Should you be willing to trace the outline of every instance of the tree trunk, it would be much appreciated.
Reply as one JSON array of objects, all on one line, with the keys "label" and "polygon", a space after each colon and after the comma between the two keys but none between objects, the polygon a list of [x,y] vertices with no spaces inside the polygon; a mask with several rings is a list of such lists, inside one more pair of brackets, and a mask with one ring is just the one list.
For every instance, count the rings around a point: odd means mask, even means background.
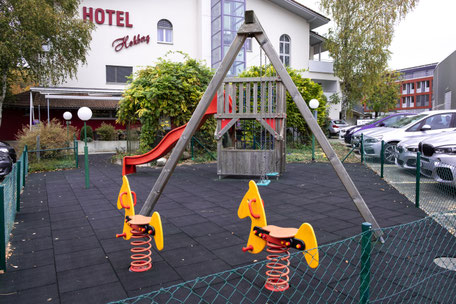
[{"label": "tree trunk", "polygon": [[341,119],[344,120],[346,119],[347,115],[347,100],[345,95],[343,95],[343,97],[341,101]]},{"label": "tree trunk", "polygon": [[0,83],[2,91],[1,90],[0,101],[0,126],[1,128],[2,120],[2,109],[4,100],[6,95],[7,87],[7,75],[6,73],[2,75],[1,83]]}]

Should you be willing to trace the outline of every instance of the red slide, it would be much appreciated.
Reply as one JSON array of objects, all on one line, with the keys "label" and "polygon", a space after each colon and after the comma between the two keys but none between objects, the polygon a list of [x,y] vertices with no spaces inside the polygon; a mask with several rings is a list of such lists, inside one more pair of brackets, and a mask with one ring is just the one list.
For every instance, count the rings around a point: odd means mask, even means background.
[{"label": "red slide", "polygon": [[[186,124],[169,131],[157,146],[150,151],[144,154],[140,155],[130,156],[124,156],[123,161],[122,175],[132,174],[136,172],[136,165],[147,163],[159,158],[167,154],[175,145],[181,136],[187,124]],[[217,113],[217,94],[213,99],[210,105],[204,115],[200,125],[201,126],[209,116]]]}]

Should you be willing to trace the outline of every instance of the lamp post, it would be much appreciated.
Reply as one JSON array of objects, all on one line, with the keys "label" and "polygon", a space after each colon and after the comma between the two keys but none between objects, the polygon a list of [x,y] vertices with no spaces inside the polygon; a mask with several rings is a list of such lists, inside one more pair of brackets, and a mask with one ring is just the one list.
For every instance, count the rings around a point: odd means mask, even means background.
[{"label": "lamp post", "polygon": [[82,107],[78,110],[77,114],[79,118],[83,121],[84,121],[84,138],[85,144],[84,148],[85,166],[85,186],[87,190],[89,187],[89,173],[88,156],[87,135],[86,121],[88,121],[91,117],[92,116],[92,112],[90,108],[86,107]]},{"label": "lamp post", "polygon": [[71,112],[67,111],[65,113],[64,111],[63,117],[66,121],[67,131],[67,138],[69,138],[69,125],[71,118],[72,120],[72,116]]},{"label": "lamp post", "polygon": [[[316,99],[311,99],[309,103],[310,108],[311,108],[315,111],[313,112],[315,120],[317,120],[317,109],[319,105],[319,101]],[[315,161],[315,137],[312,131],[312,161]]]}]

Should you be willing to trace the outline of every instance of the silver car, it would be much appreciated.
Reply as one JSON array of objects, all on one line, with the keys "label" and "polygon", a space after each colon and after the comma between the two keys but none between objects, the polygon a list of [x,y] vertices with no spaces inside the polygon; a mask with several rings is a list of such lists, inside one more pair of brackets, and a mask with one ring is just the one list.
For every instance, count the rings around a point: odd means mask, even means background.
[{"label": "silver car", "polygon": [[330,120],[328,127],[329,138],[330,137],[333,135],[339,136],[340,129],[343,128],[350,126],[343,120]]},{"label": "silver car", "polygon": [[396,147],[396,151],[395,160],[396,165],[401,167],[405,169],[412,169],[416,170],[416,165],[418,146],[420,142],[429,137],[428,135],[424,137],[416,137],[409,139],[404,140],[399,142]]},{"label": "silver car", "polygon": [[450,131],[456,128],[456,110],[440,110],[436,111],[428,111],[417,115],[404,118],[400,120],[395,124],[390,127],[377,128],[373,128],[363,132],[364,136],[364,152],[366,156],[380,157],[381,149],[381,142],[384,141],[384,158],[386,163],[395,163],[396,151],[396,146],[400,141],[411,138],[429,136],[439,134],[446,131]]},{"label": "silver car", "polygon": [[438,182],[451,185],[456,186],[456,131],[447,132],[437,136],[430,137],[422,141],[419,145],[419,150],[422,154],[421,159],[421,175],[432,178]]}]

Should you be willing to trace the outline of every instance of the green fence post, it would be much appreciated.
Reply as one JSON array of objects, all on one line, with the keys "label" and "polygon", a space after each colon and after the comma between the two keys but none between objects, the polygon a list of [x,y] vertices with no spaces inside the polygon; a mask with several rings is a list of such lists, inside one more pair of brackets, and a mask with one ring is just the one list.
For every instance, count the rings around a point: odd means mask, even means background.
[{"label": "green fence post", "polygon": [[84,157],[85,163],[84,161],[85,169],[85,188],[88,189],[90,184],[89,177],[89,164],[88,155],[87,136],[87,130],[86,121],[84,121],[84,144],[85,142],[84,149]]},{"label": "green fence post", "polygon": [[24,164],[23,168],[24,172],[23,171],[24,179],[28,174],[28,148],[26,144],[24,147],[24,152],[23,150],[24,159],[23,157]]},{"label": "green fence post", "polygon": [[368,222],[364,222],[362,225],[362,230],[363,234],[361,240],[361,258],[360,281],[360,303],[362,304],[369,303],[369,298],[370,276],[370,259],[371,247],[372,229],[372,225]]},{"label": "green fence post", "polygon": [[76,168],[80,167],[78,165],[78,142],[75,138],[74,141],[74,154],[75,162],[75,166]]},{"label": "green fence post", "polygon": [[421,159],[421,152],[417,152],[416,167],[416,189],[415,204],[416,208],[419,208],[420,206],[419,199],[420,201],[420,179],[421,173],[420,175]]},{"label": "green fence post", "polygon": [[5,229],[6,221],[4,209],[4,206],[5,202],[4,201],[5,198],[4,193],[4,186],[0,184],[0,270],[6,270],[6,243],[5,245],[6,237],[6,227]]},{"label": "green fence post", "polygon": [[384,142],[382,139],[381,144],[381,153],[380,157],[381,161],[381,178],[384,178]]},{"label": "green fence post", "polygon": [[20,210],[20,195],[22,187],[21,186],[21,182],[23,173],[22,166],[22,160],[18,160],[16,163],[16,211],[19,212]]},{"label": "green fence post", "polygon": [[192,135],[191,142],[191,158],[193,162],[194,159],[194,138]]},{"label": "green fence post", "polygon": [[365,162],[364,161],[364,147],[363,143],[364,141],[363,134],[361,134],[360,150],[361,156],[361,163]]}]

